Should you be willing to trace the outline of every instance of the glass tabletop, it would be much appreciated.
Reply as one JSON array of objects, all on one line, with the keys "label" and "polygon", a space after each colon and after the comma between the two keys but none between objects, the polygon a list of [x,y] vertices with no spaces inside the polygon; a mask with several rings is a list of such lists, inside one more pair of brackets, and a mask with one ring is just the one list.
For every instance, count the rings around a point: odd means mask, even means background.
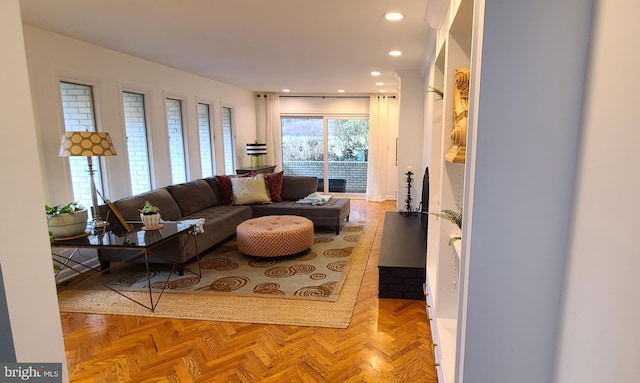
[{"label": "glass tabletop", "polygon": [[189,223],[175,222],[162,222],[160,229],[150,230],[146,229],[141,222],[128,222],[133,226],[133,230],[127,233],[118,225],[113,225],[102,232],[94,233],[78,238],[62,240],[55,240],[52,244],[53,247],[92,247],[115,248],[143,248],[158,244],[167,240],[181,233],[188,231],[194,225]]}]

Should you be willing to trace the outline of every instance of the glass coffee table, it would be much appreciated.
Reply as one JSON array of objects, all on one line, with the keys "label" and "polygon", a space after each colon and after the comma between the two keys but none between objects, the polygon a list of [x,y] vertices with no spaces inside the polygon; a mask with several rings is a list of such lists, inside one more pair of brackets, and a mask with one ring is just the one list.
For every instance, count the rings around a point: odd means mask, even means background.
[{"label": "glass coffee table", "polygon": [[[153,312],[173,275],[178,270],[181,275],[185,271],[201,277],[196,237],[193,231],[194,225],[190,223],[174,222],[162,222],[162,228],[155,230],[145,230],[141,222],[129,222],[134,229],[127,233],[118,226],[112,227],[72,239],[56,240],[51,244],[52,248],[61,248],[74,249],[69,255],[52,252],[52,260],[59,266],[56,274],[65,268],[69,269],[82,276],[96,281],[107,288]],[[146,271],[146,275],[149,299],[149,304],[109,285],[99,277],[116,270],[121,263],[132,263],[130,262],[143,263]],[[187,236],[185,246],[190,241],[195,241],[197,264],[197,272],[184,268],[160,253],[153,251],[170,241],[176,240],[181,235]],[[95,249],[97,257],[100,250],[122,251],[123,257],[117,262],[103,263],[98,267],[90,266],[74,258],[79,254],[80,249]],[[152,257],[164,259],[162,263],[171,264],[171,271],[159,290],[152,286],[151,279],[154,275],[150,268],[150,261]]]}]

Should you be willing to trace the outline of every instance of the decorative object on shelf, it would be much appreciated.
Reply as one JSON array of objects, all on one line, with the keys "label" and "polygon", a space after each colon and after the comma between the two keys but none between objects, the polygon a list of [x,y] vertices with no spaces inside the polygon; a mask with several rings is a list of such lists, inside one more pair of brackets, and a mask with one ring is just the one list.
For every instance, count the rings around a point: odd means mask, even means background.
[{"label": "decorative object on shelf", "polygon": [[99,216],[96,189],[94,178],[95,171],[93,167],[92,156],[115,156],[116,152],[109,134],[105,132],[86,132],[65,132],[62,137],[59,154],[60,157],[79,156],[87,157],[88,168],[88,172],[90,176],[90,181],[93,209],[93,229],[106,228],[109,224]]},{"label": "decorative object on shelf", "polygon": [[251,164],[252,168],[255,167],[260,167],[264,165],[264,161],[263,156],[267,154],[267,147],[265,143],[260,143],[259,144],[257,140],[253,143],[246,144],[246,149],[247,153],[251,158]]},{"label": "decorative object on shelf", "polygon": [[[449,209],[445,209],[438,213],[434,213],[430,212],[427,214],[431,214],[447,220],[451,222],[458,227],[459,230],[462,230],[462,218],[463,210],[461,206],[457,205],[457,209],[456,211]],[[461,235],[453,235],[449,241],[449,245],[452,245],[455,240],[461,240]]]},{"label": "decorative object on shelf", "polygon": [[469,90],[470,70],[467,68],[456,68],[454,83],[454,96],[453,119],[453,129],[450,136],[452,142],[452,146],[445,155],[445,160],[455,163],[464,163],[466,155],[466,142],[469,104]]},{"label": "decorative object on shelf", "polygon": [[85,231],[87,226],[88,212],[85,207],[78,205],[78,201],[73,203],[63,204],[52,206],[45,205],[45,211],[47,215],[47,221],[50,238],[50,241],[75,238],[88,234]]},{"label": "decorative object on shelf", "polygon": [[146,200],[142,208],[143,209],[139,209],[140,215],[141,220],[144,226],[142,230],[155,230],[159,229],[163,227],[160,223],[161,217],[159,208]]},{"label": "decorative object on shelf", "polygon": [[433,86],[429,86],[429,91],[428,89],[427,93],[435,93],[439,98],[434,99],[437,101],[440,100],[443,100],[444,96],[444,95],[443,91]]},{"label": "decorative object on shelf", "polygon": [[416,214],[419,209],[414,209],[412,206],[412,202],[411,191],[413,179],[412,180],[413,173],[412,165],[407,167],[407,172],[405,173],[406,177],[406,184],[407,194],[405,200],[405,206],[401,213],[405,215],[409,215]]}]

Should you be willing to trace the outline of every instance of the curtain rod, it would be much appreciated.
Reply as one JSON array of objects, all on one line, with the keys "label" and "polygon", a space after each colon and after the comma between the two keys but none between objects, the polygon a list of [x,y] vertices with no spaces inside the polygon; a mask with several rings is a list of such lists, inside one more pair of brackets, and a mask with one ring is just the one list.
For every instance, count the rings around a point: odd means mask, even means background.
[{"label": "curtain rod", "polygon": [[[279,97],[284,98],[324,98],[322,99],[329,98],[365,98],[369,100],[370,96],[350,96],[328,95],[324,96],[314,95],[279,95]],[[392,95],[376,95],[379,97],[396,98],[396,96]],[[260,93],[259,95],[258,93],[257,98],[261,97]],[[265,97],[267,96],[262,96]]]}]

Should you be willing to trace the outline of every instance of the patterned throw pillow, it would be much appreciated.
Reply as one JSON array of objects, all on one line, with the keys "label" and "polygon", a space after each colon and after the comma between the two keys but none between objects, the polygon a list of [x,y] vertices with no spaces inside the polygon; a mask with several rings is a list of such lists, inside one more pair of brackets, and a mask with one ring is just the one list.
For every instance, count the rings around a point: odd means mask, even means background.
[{"label": "patterned throw pillow", "polygon": [[263,174],[259,173],[254,177],[249,178],[247,177],[237,177],[231,179],[232,189],[232,200],[234,205],[259,204],[263,204],[270,203],[271,201],[267,192],[265,180]]},{"label": "patterned throw pillow", "polygon": [[218,203],[221,205],[232,205],[232,186],[231,179],[239,177],[248,177],[252,176],[248,173],[240,175],[228,175],[214,176],[218,182],[220,188],[221,196],[221,201]]},{"label": "patterned throw pillow", "polygon": [[267,174],[265,178],[270,197],[272,202],[280,202],[282,201],[281,197],[283,180],[283,171],[279,171],[281,172]]}]

